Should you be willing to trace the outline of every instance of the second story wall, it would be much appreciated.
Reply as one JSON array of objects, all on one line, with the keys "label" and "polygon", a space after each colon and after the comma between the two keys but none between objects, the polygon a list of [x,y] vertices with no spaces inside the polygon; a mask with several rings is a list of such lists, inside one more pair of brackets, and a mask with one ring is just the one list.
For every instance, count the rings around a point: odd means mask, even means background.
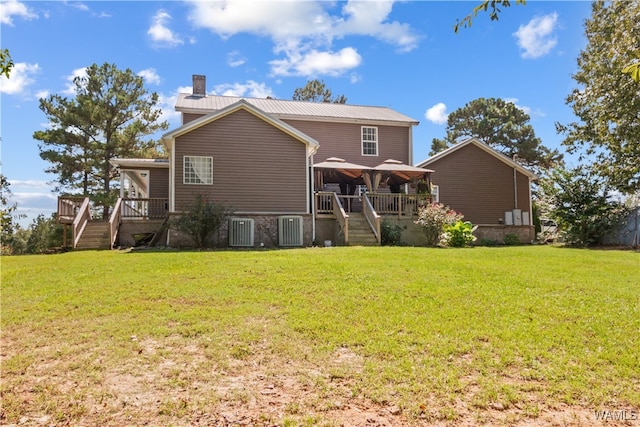
[{"label": "second story wall", "polygon": [[[339,123],[327,121],[314,121],[283,119],[281,120],[318,141],[320,145],[318,152],[314,156],[314,162],[321,162],[330,157],[338,157],[350,162],[371,167],[378,165],[388,159],[395,159],[407,164],[411,164],[410,141],[412,128],[407,126],[399,126],[381,125],[374,122],[353,124],[349,123]],[[377,128],[377,155],[362,155],[362,126]],[[203,116],[201,114],[189,113],[183,113],[183,125]]]},{"label": "second story wall", "polygon": [[[378,165],[388,159],[395,159],[407,164],[411,162],[409,147],[411,127],[400,126],[379,125],[374,123],[366,123],[358,124],[282,119],[287,123],[316,140],[320,143],[319,151],[314,155],[314,163],[323,161],[330,157],[338,157],[350,162],[371,167]],[[377,128],[377,155],[363,155],[362,148],[362,126]]]}]

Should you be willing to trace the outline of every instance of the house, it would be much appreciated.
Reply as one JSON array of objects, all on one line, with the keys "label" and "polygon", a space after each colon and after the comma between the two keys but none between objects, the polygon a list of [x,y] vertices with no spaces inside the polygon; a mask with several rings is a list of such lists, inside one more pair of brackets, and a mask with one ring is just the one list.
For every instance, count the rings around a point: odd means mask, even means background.
[{"label": "house", "polygon": [[[522,242],[535,240],[532,218],[531,184],[536,176],[513,160],[472,137],[412,167],[412,131],[417,121],[387,107],[381,107],[206,95],[205,76],[194,75],[192,93],[179,95],[175,107],[182,115],[182,125],[161,137],[170,159],[113,159],[112,163],[120,172],[120,197],[107,224],[92,221],[87,199],[59,198],[59,221],[72,227],[73,247],[111,247],[117,242],[124,246],[151,239],[171,245],[190,244],[184,235],[166,228],[167,217],[181,214],[199,195],[226,204],[234,213],[216,237],[219,245],[236,247],[307,246],[314,244],[381,244],[381,217],[401,225],[404,241],[420,246],[422,233],[414,223],[420,206],[435,199],[464,214],[466,219],[478,225],[476,236],[501,242],[507,234],[516,234]],[[427,190],[425,195],[419,191],[420,185]]]},{"label": "house", "polygon": [[[399,186],[420,179],[429,179],[430,170],[411,167],[413,146],[412,129],[419,122],[389,108],[338,104],[206,95],[205,76],[194,76],[192,94],[179,94],[175,107],[182,115],[182,125],[161,137],[170,159],[163,161],[136,159],[113,159],[112,164],[120,170],[121,197],[112,217],[102,233],[113,244],[117,236],[120,243],[131,244],[133,235],[153,234],[149,221],[181,213],[193,202],[197,195],[226,204],[234,214],[216,236],[220,245],[243,247],[279,246],[309,246],[316,242],[330,241],[334,244],[380,244],[380,212],[408,217],[416,215],[419,201],[423,202],[431,196],[402,194]],[[73,240],[80,242],[86,218],[79,221],[81,208],[77,202],[68,201],[59,206],[73,224]],[[167,245],[188,244],[184,236],[171,229],[166,235]],[[369,193],[375,187],[380,194],[367,194],[363,190],[369,186]]]},{"label": "house", "polygon": [[420,167],[427,167],[436,171],[432,178],[435,200],[463,214],[465,219],[479,226],[475,233],[477,237],[502,242],[507,234],[516,234],[523,243],[535,240],[535,228],[533,224],[531,186],[537,176],[513,160],[475,138],[469,138],[417,164]]}]

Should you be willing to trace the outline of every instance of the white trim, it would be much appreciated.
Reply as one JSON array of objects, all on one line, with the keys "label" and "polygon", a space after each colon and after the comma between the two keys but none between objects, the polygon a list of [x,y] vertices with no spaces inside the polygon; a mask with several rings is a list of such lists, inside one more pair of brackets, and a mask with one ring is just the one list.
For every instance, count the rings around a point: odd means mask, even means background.
[{"label": "white trim", "polygon": [[170,211],[175,211],[175,139],[172,139],[170,143],[171,147],[167,147],[170,153],[170,159],[171,157],[170,165],[169,174],[170,172],[169,181],[169,199]]},{"label": "white trim", "polygon": [[[379,157],[379,134],[377,126],[367,126],[363,125],[361,128],[361,155],[369,157]],[[364,129],[375,129],[375,141],[365,141],[364,136]],[[365,143],[375,143],[375,154],[368,154],[364,152]]]},{"label": "white trim", "polygon": [[315,209],[316,211],[315,202],[315,195],[314,191],[315,185],[315,169],[309,165],[314,165],[313,156],[312,154],[310,157],[307,157],[307,174],[310,175],[310,182],[307,188],[307,198],[309,202],[310,206],[310,211],[312,218],[312,243],[316,238],[316,226]]},{"label": "white trim", "polygon": [[413,164],[413,140],[412,129],[411,125],[408,129],[408,164],[411,165]]}]

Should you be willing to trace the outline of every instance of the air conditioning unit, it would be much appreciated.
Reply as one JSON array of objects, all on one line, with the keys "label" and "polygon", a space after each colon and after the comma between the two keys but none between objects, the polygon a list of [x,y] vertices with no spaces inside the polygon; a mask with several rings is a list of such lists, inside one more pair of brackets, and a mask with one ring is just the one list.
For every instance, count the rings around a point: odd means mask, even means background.
[{"label": "air conditioning unit", "polygon": [[279,246],[303,246],[303,218],[300,216],[280,216],[278,219],[278,224]]},{"label": "air conditioning unit", "polygon": [[254,247],[254,220],[247,218],[231,218],[229,222],[229,246],[236,247]]}]

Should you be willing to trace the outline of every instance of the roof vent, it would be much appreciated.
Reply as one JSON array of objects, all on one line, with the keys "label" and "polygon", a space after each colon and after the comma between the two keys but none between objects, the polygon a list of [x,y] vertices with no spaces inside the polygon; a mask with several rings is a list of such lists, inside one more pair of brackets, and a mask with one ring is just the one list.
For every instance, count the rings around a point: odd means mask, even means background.
[{"label": "roof vent", "polygon": [[203,97],[206,96],[206,76],[204,75],[195,75],[195,73],[192,77],[193,85],[193,95],[195,96],[199,96]]}]

